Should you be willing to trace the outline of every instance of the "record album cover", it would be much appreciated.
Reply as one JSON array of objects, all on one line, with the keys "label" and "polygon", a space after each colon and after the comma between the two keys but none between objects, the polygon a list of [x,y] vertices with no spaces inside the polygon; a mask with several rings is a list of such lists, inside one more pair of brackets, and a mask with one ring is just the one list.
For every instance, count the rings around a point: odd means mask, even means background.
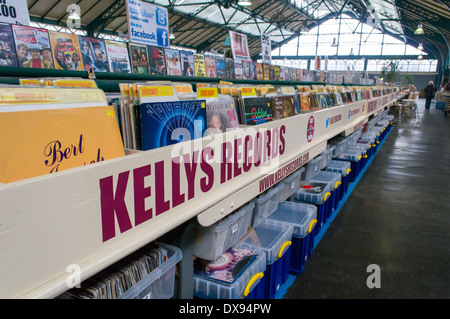
[{"label": "record album cover", "polygon": [[205,63],[206,73],[207,77],[212,78],[216,78],[217,76],[216,64],[216,60],[215,57],[211,56],[205,56]]},{"label": "record album cover", "polygon": [[267,122],[272,121],[272,109],[270,103],[270,97],[248,97],[242,99],[241,112],[242,112],[243,124],[248,125],[254,125],[261,124]]},{"label": "record album cover", "polygon": [[194,55],[194,53],[189,51],[180,51],[180,57],[181,63],[182,75],[185,76],[190,77],[195,76]]},{"label": "record album cover", "polygon": [[234,79],[235,77],[235,69],[234,60],[231,58],[225,58],[226,72],[226,78],[229,79]]},{"label": "record album cover", "polygon": [[152,46],[148,46],[149,59],[150,67],[150,74],[155,75],[167,75],[167,69],[165,57],[165,52],[164,48]]},{"label": "record album cover", "polygon": [[123,73],[131,73],[131,66],[130,59],[128,53],[127,43],[123,42],[113,41],[109,40],[105,40],[105,42],[107,53],[109,68],[110,72]]},{"label": "record album cover", "polygon": [[230,285],[234,283],[257,258],[260,255],[255,251],[248,248],[232,247],[227,250],[215,261],[208,261],[197,257],[194,261],[194,275],[203,278],[221,283]]},{"label": "record album cover", "polygon": [[232,129],[239,127],[239,123],[238,118],[236,107],[234,100],[224,100],[222,101],[217,101],[207,102],[206,106],[207,124],[206,135],[212,135],[226,132],[227,130]]},{"label": "record album cover", "polygon": [[301,92],[299,93],[300,105],[300,109],[304,111],[310,111],[311,109],[311,103],[310,96],[311,92]]},{"label": "record album cover", "polygon": [[79,46],[78,36],[74,34],[70,34],[61,32],[49,31],[49,35],[53,54],[54,58],[55,68],[62,70],[77,70],[81,71],[84,70],[81,59],[80,44]]},{"label": "record album cover", "polygon": [[279,95],[280,96],[276,96],[270,97],[270,99],[272,110],[273,118],[276,119],[280,119],[295,115],[296,114],[295,110],[294,95],[290,96],[286,95],[283,96]]},{"label": "record album cover", "polygon": [[11,25],[4,23],[0,23],[0,66],[18,67],[13,35]]},{"label": "record album cover", "polygon": [[0,125],[2,138],[0,142],[1,149],[6,151],[0,153],[0,182],[7,183],[57,172],[114,158],[124,156],[124,150],[117,120],[113,106],[94,106],[52,109],[42,109],[22,111],[0,112]]},{"label": "record album cover", "polygon": [[221,57],[216,57],[216,67],[217,77],[220,78],[226,78],[226,72],[225,59]]},{"label": "record album cover", "polygon": [[79,36],[79,40],[82,59],[85,71],[89,71],[91,68],[95,68],[95,72],[110,72],[106,47],[105,41],[102,39],[95,38],[83,36]]},{"label": "record album cover", "polygon": [[166,146],[202,137],[206,129],[206,100],[182,100],[180,101],[141,103],[139,107],[140,115],[140,131],[142,150],[148,150]]},{"label": "record album cover", "polygon": [[260,63],[256,63],[256,74],[257,80],[264,80],[264,75],[263,64]]},{"label": "record album cover", "polygon": [[206,77],[206,72],[205,59],[203,54],[194,54],[194,58],[195,76],[198,77]]},{"label": "record album cover", "polygon": [[12,28],[16,50],[17,59],[19,66],[27,68],[54,69],[53,56],[51,52],[51,47],[48,30],[18,25],[12,25]]},{"label": "record album cover", "polygon": [[132,68],[132,72],[136,74],[148,74],[149,72],[149,63],[147,46],[137,44],[129,43],[130,59],[131,66]]},{"label": "record album cover", "polygon": [[234,59],[234,75],[235,79],[243,79],[243,65],[242,60]]},{"label": "record album cover", "polygon": [[182,67],[181,62],[180,55],[178,50],[170,49],[165,49],[165,56],[168,73],[168,75],[172,75],[181,76],[182,72]]}]

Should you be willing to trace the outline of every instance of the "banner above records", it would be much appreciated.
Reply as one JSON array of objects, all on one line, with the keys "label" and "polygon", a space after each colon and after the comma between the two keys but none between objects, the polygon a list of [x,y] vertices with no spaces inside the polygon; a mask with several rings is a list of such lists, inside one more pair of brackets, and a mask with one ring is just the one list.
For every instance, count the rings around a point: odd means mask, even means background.
[{"label": "banner above records", "polygon": [[129,37],[130,42],[169,48],[168,27],[168,12],[166,8],[153,5],[149,3],[137,0],[126,0]]},{"label": "banner above records", "polygon": [[30,20],[29,16],[27,0],[4,0],[0,2],[0,22],[4,22],[12,24],[30,25]]},{"label": "banner above records", "polygon": [[229,31],[231,46],[232,51],[234,59],[249,60],[251,60],[249,52],[248,45],[247,36],[244,34],[238,33],[233,31]]}]

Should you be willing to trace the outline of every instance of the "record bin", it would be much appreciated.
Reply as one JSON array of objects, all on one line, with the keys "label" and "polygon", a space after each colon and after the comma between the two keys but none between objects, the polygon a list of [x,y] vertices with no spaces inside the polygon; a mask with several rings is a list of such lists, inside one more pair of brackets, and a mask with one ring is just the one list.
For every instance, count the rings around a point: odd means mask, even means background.
[{"label": "record bin", "polygon": [[326,169],[327,171],[339,173],[341,174],[341,178],[342,184],[340,188],[339,197],[339,201],[341,201],[348,190],[351,168],[351,164],[349,161],[337,160],[332,160]]},{"label": "record bin", "polygon": [[166,250],[168,256],[167,260],[130,288],[116,299],[170,299],[174,294],[175,272],[176,265],[182,258],[182,251],[177,247],[166,244],[157,241],[156,245]]},{"label": "record bin", "polygon": [[329,185],[328,191],[331,193],[330,200],[330,208],[328,212],[328,219],[334,210],[338,208],[339,204],[339,194],[341,190],[340,188],[342,184],[341,178],[341,174],[328,171],[321,171],[317,174],[310,180],[311,182],[326,183]]},{"label": "record bin", "polygon": [[266,269],[266,257],[264,251],[243,244],[238,242],[225,251],[216,261],[209,261],[199,258],[194,259],[193,292],[194,298],[199,299],[264,299],[266,292],[266,277],[264,273]]},{"label": "record bin", "polygon": [[70,289],[55,297],[55,299],[170,299],[174,296],[176,265],[182,260],[182,252],[180,248],[162,242],[156,241],[143,247],[92,276],[82,280],[81,285]]},{"label": "record bin", "polygon": [[264,273],[266,287],[266,291],[264,299],[274,299],[276,294],[280,288],[286,281],[289,275],[290,259],[290,248],[292,241],[293,225],[285,223],[281,223],[271,219],[267,219],[251,231],[240,241],[243,245],[256,248],[264,251],[266,256],[266,269]]},{"label": "record bin", "polygon": [[290,201],[311,204],[317,206],[317,227],[315,227],[315,235],[319,233],[322,227],[325,223],[329,214],[329,211],[331,207],[331,200],[330,202],[331,193],[328,191],[329,187],[328,183],[314,183],[309,181],[305,181],[301,183],[299,190],[290,197]]},{"label": "record bin", "polygon": [[352,182],[356,180],[356,179],[359,175],[361,171],[361,159],[363,158],[361,150],[357,149],[348,149],[339,156],[334,159],[339,160],[349,161],[351,163],[350,182]]},{"label": "record bin", "polygon": [[211,261],[215,260],[225,252],[229,247],[238,242],[240,238],[246,234],[252,220],[253,211],[255,207],[255,203],[251,201],[236,211],[210,226],[206,227],[201,226],[196,220],[191,224],[194,229],[194,234],[193,251],[195,256]]},{"label": "record bin", "polygon": [[296,202],[287,201],[281,204],[280,204],[278,208],[269,218],[280,222],[292,224],[293,226],[292,243],[290,250],[290,274],[299,275],[303,272],[307,259],[312,255],[314,248],[314,235],[313,230],[317,223],[317,207],[314,205]]}]

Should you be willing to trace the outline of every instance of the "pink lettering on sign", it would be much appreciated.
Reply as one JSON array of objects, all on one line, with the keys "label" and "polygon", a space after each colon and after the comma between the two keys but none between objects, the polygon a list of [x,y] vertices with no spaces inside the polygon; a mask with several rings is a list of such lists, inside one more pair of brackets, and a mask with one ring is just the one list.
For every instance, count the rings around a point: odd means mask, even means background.
[{"label": "pink lettering on sign", "polygon": [[[99,179],[102,231],[102,237],[103,243],[116,237],[116,223],[121,234],[160,215],[169,212],[172,208],[177,207],[195,198],[197,192],[206,193],[213,189],[215,181],[215,174],[212,162],[221,162],[217,167],[220,171],[220,184],[225,183],[276,157],[283,155],[286,149],[286,126],[281,126],[252,135],[236,138],[231,142],[224,142],[217,151],[209,146],[197,151],[146,165]],[[126,200],[127,192],[131,192],[130,197],[134,205],[129,207]],[[132,220],[134,214],[134,226]],[[287,170],[283,174],[288,174]],[[130,208],[134,206],[134,211]]]}]

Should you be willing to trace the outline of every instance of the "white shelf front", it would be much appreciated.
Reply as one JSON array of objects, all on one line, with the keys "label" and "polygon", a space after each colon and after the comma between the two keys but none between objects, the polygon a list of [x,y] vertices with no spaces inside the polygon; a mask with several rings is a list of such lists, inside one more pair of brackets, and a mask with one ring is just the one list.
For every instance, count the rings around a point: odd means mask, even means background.
[{"label": "white shelf front", "polygon": [[327,140],[350,129],[373,113],[385,107],[394,100],[394,95],[388,95],[385,104],[378,104],[371,113],[367,113],[367,100],[300,115],[255,126],[247,126],[234,131],[144,152],[128,152],[128,156],[8,184],[0,184],[0,298],[52,298],[91,276],[196,216],[201,224],[206,226],[214,223],[241,206],[278,181],[284,178],[325,150]]}]

